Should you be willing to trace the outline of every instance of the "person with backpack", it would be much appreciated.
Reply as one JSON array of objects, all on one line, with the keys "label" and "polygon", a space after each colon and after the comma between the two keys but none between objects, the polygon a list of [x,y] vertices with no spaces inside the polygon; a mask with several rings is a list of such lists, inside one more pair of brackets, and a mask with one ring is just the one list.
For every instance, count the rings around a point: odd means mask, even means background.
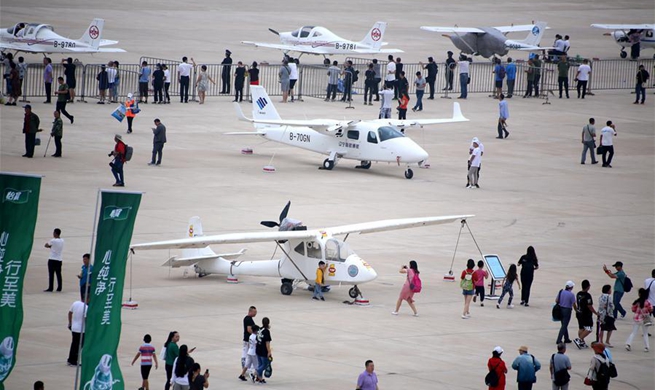
[{"label": "person with backpack", "polygon": [[115,187],[124,187],[124,164],[126,160],[125,156],[126,156],[127,145],[122,141],[122,135],[116,134],[114,139],[115,143],[114,150],[107,155],[115,158],[108,164],[111,168],[112,173],[116,181],[113,185]]},{"label": "person with backpack", "polygon": [[644,341],[644,352],[649,352],[649,345],[648,332],[646,328],[652,324],[650,317],[653,312],[653,305],[648,301],[649,293],[646,289],[640,288],[638,292],[638,299],[635,300],[632,305],[632,312],[635,313],[633,319],[633,330],[626,342],[626,350],[631,351],[631,344],[634,337],[641,327]]},{"label": "person with backpack", "polygon": [[416,292],[420,292],[421,287],[421,283],[419,275],[420,273],[418,269],[417,262],[411,259],[408,266],[404,265],[400,268],[399,273],[406,274],[406,280],[401,290],[395,309],[392,313],[392,315],[397,315],[403,300],[406,301],[412,310],[415,317],[418,317],[418,313],[414,303],[413,297]]},{"label": "person with backpack", "polygon": [[496,346],[492,352],[492,357],[488,361],[487,365],[489,372],[485,378],[485,383],[489,386],[489,390],[504,390],[506,385],[506,378],[507,368],[505,363],[502,359],[501,356],[504,351],[500,346]]},{"label": "person with backpack", "polygon": [[612,279],[615,279],[614,288],[613,299],[615,307],[613,314],[613,318],[618,318],[616,313],[621,313],[621,318],[625,318],[626,311],[621,304],[621,300],[624,294],[632,290],[632,283],[623,270],[623,264],[621,261],[617,261],[612,265],[617,270],[613,274],[604,264],[603,267],[604,272]]},{"label": "person with backpack", "polygon": [[557,353],[552,355],[550,361],[550,371],[553,390],[568,390],[570,378],[570,374],[568,373],[572,368],[570,360],[566,354],[566,344],[562,343],[557,345]]},{"label": "person with backpack", "polygon": [[494,78],[495,82],[495,91],[493,96],[496,100],[502,93],[502,87],[503,81],[506,75],[506,71],[502,64],[500,59],[496,57],[495,62],[495,66],[493,72],[495,76]]},{"label": "person with backpack", "polygon": [[607,390],[610,382],[610,366],[614,366],[604,352],[605,348],[604,344],[594,342],[591,346],[594,352],[594,356],[591,358],[590,367],[584,381],[584,384],[591,386],[593,390]]},{"label": "person with backpack", "polygon": [[521,346],[519,349],[519,354],[513,362],[512,364],[512,368],[517,371],[517,381],[519,390],[531,390],[533,385],[537,381],[536,374],[541,368],[541,364],[533,355],[529,354],[527,346]]},{"label": "person with backpack", "polygon": [[470,318],[470,304],[475,294],[475,290],[474,285],[473,278],[475,263],[474,259],[468,259],[467,264],[467,268],[462,271],[460,278],[460,286],[462,289],[462,293],[464,297],[464,306],[462,315],[462,319],[466,319]]},{"label": "person with backpack", "polygon": [[517,273],[517,268],[515,264],[511,264],[508,270],[503,286],[501,295],[496,306],[498,310],[506,293],[510,295],[509,296],[507,307],[508,309],[515,308],[512,304],[513,296],[514,296],[513,289],[513,285],[515,281],[521,290],[521,286]]}]

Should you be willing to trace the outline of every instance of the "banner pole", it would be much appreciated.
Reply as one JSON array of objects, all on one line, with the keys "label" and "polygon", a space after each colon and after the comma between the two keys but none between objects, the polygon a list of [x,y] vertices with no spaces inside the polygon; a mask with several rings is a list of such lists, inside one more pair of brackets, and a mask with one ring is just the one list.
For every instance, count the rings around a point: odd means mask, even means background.
[{"label": "banner pole", "polygon": [[[86,316],[85,314],[82,323],[82,330],[81,341],[78,347],[78,363],[76,367],[76,371],[74,385],[74,390],[78,389],[79,374],[83,340],[85,330]],[[93,249],[95,237],[95,231],[96,227],[101,190],[98,189],[96,201],[95,211],[92,229],[92,234],[90,248],[89,254],[93,254]],[[87,298],[89,293],[90,287],[89,278],[90,280],[90,273],[87,268],[86,282],[84,298],[85,298],[83,303],[86,305]],[[92,258],[92,262],[89,263],[92,267],[95,259]],[[87,310],[85,307],[85,312]]]}]

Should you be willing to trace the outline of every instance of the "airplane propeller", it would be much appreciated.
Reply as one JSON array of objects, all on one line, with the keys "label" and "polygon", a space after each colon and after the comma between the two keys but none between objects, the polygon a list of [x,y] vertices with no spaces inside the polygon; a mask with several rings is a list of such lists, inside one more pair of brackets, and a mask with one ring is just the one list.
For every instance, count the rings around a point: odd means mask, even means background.
[{"label": "airplane propeller", "polygon": [[279,223],[274,221],[261,221],[261,225],[263,225],[270,228],[279,227],[287,216],[290,207],[291,201],[289,201],[283,209],[279,217]]},{"label": "airplane propeller", "polygon": [[269,31],[273,33],[274,33],[274,34],[279,36],[280,34],[279,32],[271,28],[269,28]]}]

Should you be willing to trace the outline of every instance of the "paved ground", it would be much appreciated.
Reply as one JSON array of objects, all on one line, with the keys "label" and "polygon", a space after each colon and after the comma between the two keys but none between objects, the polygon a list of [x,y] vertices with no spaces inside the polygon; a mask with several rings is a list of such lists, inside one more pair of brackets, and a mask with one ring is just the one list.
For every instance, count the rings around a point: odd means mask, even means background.
[{"label": "paved ground", "polygon": [[[477,94],[461,104],[468,123],[413,130],[411,134],[431,155],[431,169],[415,171],[414,180],[404,180],[401,168],[376,163],[369,172],[357,170],[345,160],[332,172],[316,170],[323,157],[254,139],[222,136],[224,132],[250,129],[236,120],[228,98],[209,99],[205,106],[144,106],[127,141],[136,148],[135,158],[126,168],[127,189],[145,192],[135,231],[134,243],[182,237],[188,217],[201,215],[206,233],[258,230],[259,220],[275,218],[286,201],[292,200],[291,216],[317,227],[387,218],[464,213],[477,215],[469,223],[483,251],[500,255],[506,265],[517,260],[529,244],[535,246],[540,260],[530,309],[518,306],[513,310],[473,307],[471,320],[460,320],[462,297],[456,284],[443,282],[443,274],[449,270],[459,226],[455,224],[349,238],[350,245],[378,271],[379,279],[361,287],[373,304],[368,308],[343,305],[348,289],[335,287],[324,303],[314,303],[304,291],[281,297],[276,279],[242,277],[240,285],[226,285],[224,277],[184,278],[182,271],[159,267],[169,257],[168,251],[140,252],[134,257],[132,297],[139,302],[139,310],[124,312],[119,357],[128,388],[139,387],[139,369],[128,366],[144,333],[150,333],[159,349],[169,330],[180,330],[182,343],[197,347],[194,357],[212,372],[212,389],[247,386],[236,381],[240,354],[240,324],[249,304],[259,307],[258,323],[264,315],[271,318],[276,371],[268,387],[283,389],[350,389],[366,358],[375,360],[382,389],[482,389],[486,361],[495,344],[505,347],[505,360],[511,362],[522,343],[544,364],[550,359],[558,326],[549,316],[554,296],[567,280],[590,279],[595,300],[608,279],[600,267],[620,259],[635,282],[640,284],[654,266],[654,123],[652,94],[645,106],[633,106],[627,91],[598,92],[587,100],[556,100],[548,107],[539,100],[510,100],[510,140],[494,140],[497,102]],[[354,10],[352,2],[338,1],[318,5],[293,1],[285,12],[265,1],[231,10],[206,1],[180,7],[179,2],[117,2],[100,9],[79,6],[71,0],[3,2],[0,22],[5,27],[18,19],[51,23],[61,32],[76,37],[96,15],[106,18],[106,39],[118,39],[129,52],[116,58],[135,62],[141,54],[175,58],[188,54],[203,62],[220,62],[223,49],[229,47],[238,59],[276,60],[278,53],[241,47],[239,40],[271,40],[267,26],[286,31],[303,24],[323,24],[348,37],[360,37],[376,19],[390,22],[386,40],[405,51],[404,60],[413,61],[451,49],[447,40],[419,30],[418,25],[473,25],[524,23],[536,18],[548,21],[554,32],[571,33],[574,53],[604,58],[618,56],[618,46],[587,26],[594,22],[649,22],[653,5],[636,1],[616,2],[604,1],[531,3],[461,1],[446,7],[424,2],[398,10],[397,2],[378,2],[367,12]],[[66,311],[77,296],[76,278],[82,253],[89,251],[96,192],[113,184],[106,154],[112,147],[112,135],[126,130],[109,116],[109,107],[78,103],[69,107],[76,124],[65,126],[63,159],[43,158],[44,146],[38,146],[34,160],[23,159],[22,109],[2,107],[0,132],[1,170],[44,174],[35,243],[25,286],[25,317],[16,367],[7,382],[7,389],[27,389],[35,379],[44,379],[48,389],[71,389],[75,370],[64,365],[70,337],[66,327]],[[653,352],[645,354],[638,338],[631,353],[621,348],[631,328],[629,320],[618,322],[613,351],[620,375],[612,389],[651,389],[655,387]],[[617,123],[616,156],[613,169],[579,164],[580,130],[589,116]],[[374,118],[377,107],[360,107],[348,112],[340,105],[310,99],[278,108],[284,118]],[[406,306],[396,318],[390,314],[403,281],[397,267],[411,259],[419,261],[425,288],[418,298],[419,318],[410,317]],[[47,252],[42,247],[54,227],[60,227],[66,240],[63,294],[44,294]],[[468,143],[476,135],[487,146],[479,190],[465,190],[464,183]],[[169,128],[162,168],[148,168],[152,120],[157,116]],[[580,389],[592,353],[571,348],[573,389]],[[453,270],[458,273],[477,251],[470,237],[463,237]],[[452,101],[428,101],[421,117],[448,117]],[[268,259],[275,248],[270,244],[249,245],[247,259]],[[47,129],[53,107],[35,102],[34,109]],[[152,374],[152,388],[161,388],[165,379],[162,368]],[[535,389],[550,389],[544,370]],[[273,155],[276,174],[261,173]],[[241,147],[254,147],[253,156],[240,155]],[[637,296],[633,291],[623,300],[630,303]]]}]

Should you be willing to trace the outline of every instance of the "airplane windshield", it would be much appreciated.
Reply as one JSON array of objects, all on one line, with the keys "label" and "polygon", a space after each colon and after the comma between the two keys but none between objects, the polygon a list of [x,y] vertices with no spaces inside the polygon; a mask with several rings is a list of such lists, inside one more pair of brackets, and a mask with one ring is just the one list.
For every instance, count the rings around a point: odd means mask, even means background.
[{"label": "airplane windshield", "polygon": [[307,38],[314,27],[315,26],[306,26],[302,28],[300,35],[301,38]]},{"label": "airplane windshield", "polygon": [[325,259],[328,261],[332,261],[343,262],[353,253],[348,244],[344,242],[333,239],[329,239],[325,244]]},{"label": "airplane windshield", "polygon": [[404,137],[404,135],[396,129],[394,127],[388,126],[383,126],[378,129],[379,134],[380,142],[383,142],[387,140],[395,138]]},{"label": "airplane windshield", "polygon": [[291,35],[294,37],[298,37],[299,35],[300,29],[298,30],[294,30],[296,31],[291,32]]}]

